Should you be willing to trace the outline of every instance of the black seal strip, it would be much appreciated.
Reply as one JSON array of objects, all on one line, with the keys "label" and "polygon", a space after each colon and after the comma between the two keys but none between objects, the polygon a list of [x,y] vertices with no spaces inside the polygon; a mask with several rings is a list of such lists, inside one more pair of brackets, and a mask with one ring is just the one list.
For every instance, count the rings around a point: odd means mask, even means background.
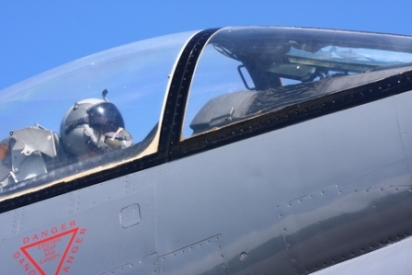
[{"label": "black seal strip", "polygon": [[195,35],[184,50],[177,66],[168,96],[167,103],[164,114],[160,139],[160,146],[159,150],[169,155],[170,148],[174,146],[180,142],[181,128],[178,127],[183,119],[187,98],[193,74],[199,57],[203,48],[208,40],[219,28],[207,29]]}]

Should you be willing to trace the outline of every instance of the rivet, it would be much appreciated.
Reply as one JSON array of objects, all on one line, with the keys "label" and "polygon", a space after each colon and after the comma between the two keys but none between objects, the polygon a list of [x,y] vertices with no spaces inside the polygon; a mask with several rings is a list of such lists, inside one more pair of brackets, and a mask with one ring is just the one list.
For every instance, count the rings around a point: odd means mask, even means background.
[{"label": "rivet", "polygon": [[242,252],[239,257],[241,261],[245,261],[246,260],[248,256],[246,252]]}]

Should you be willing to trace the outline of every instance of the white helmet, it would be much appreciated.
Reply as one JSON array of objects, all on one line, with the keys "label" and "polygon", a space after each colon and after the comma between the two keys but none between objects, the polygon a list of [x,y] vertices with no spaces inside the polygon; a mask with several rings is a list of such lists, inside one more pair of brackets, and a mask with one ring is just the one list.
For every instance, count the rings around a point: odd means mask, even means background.
[{"label": "white helmet", "polygon": [[93,152],[102,152],[129,147],[133,142],[131,135],[124,129],[124,122],[121,114],[114,104],[100,99],[92,99],[83,100],[76,103],[69,109],[63,118],[60,129],[60,134],[62,143],[67,152],[77,155],[84,155]]}]

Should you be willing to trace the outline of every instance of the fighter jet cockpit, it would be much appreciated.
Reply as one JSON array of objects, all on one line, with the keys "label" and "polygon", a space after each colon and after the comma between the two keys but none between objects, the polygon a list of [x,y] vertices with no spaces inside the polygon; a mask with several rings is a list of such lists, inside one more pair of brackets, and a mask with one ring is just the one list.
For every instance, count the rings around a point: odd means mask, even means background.
[{"label": "fighter jet cockpit", "polygon": [[[145,40],[98,53],[61,66],[8,88],[0,92],[0,198],[49,186],[63,181],[71,180],[107,170],[157,152],[160,145],[167,149],[170,144],[161,144],[162,129],[180,128],[172,132],[179,136],[178,143],[239,123],[287,109],[292,112],[307,112],[325,104],[323,100],[331,95],[378,81],[412,69],[412,41],[407,37],[343,31],[273,27],[231,27],[211,30],[209,35],[203,40],[202,32],[189,32]],[[345,105],[355,94],[343,94],[342,99]],[[168,126],[162,121],[165,117],[170,119]],[[165,160],[169,152],[164,152]]]},{"label": "fighter jet cockpit", "polygon": [[278,28],[250,27],[248,28],[228,28],[220,30],[210,38],[200,57],[194,74],[189,96],[183,132],[185,138],[268,113],[344,90],[380,80],[386,77],[412,69],[412,45],[410,39],[388,35],[359,33],[344,31],[291,28]]},{"label": "fighter jet cockpit", "polygon": [[83,58],[49,71],[8,88],[0,92],[1,111],[0,116],[0,195],[5,196],[29,189],[41,188],[61,179],[96,169],[100,169],[154,152],[157,150],[158,128],[166,92],[174,66],[181,49],[194,32],[190,32],[150,39],[122,46]]}]

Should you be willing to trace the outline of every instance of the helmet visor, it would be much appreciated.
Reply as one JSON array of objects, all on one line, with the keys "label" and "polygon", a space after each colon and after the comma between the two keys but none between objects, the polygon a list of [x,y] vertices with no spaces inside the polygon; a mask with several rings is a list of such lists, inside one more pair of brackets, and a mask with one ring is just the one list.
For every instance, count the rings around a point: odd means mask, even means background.
[{"label": "helmet visor", "polygon": [[87,110],[87,113],[89,117],[89,126],[93,127],[97,126],[102,127],[103,131],[106,132],[116,131],[120,127],[125,128],[123,119],[121,114],[115,105],[109,102],[104,102],[94,106]]}]

